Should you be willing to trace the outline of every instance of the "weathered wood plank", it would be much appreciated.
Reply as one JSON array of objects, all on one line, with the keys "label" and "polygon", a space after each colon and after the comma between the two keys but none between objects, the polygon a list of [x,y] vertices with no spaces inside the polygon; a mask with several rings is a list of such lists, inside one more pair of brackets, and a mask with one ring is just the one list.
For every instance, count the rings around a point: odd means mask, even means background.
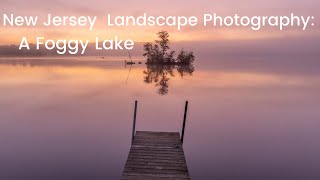
[{"label": "weathered wood plank", "polygon": [[145,179],[143,180],[152,179],[170,179],[174,180],[183,179],[190,179],[186,162],[181,142],[179,133],[173,132],[161,132],[141,131],[137,131],[134,138],[122,176],[122,180]]}]

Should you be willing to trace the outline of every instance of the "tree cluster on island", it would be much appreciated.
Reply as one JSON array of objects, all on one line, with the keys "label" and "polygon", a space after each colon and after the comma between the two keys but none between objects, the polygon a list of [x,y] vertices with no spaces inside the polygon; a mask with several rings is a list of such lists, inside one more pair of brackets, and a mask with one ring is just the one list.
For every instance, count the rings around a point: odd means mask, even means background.
[{"label": "tree cluster on island", "polygon": [[144,45],[144,49],[145,53],[144,52],[143,56],[147,57],[146,64],[153,64],[174,65],[189,65],[193,63],[195,59],[195,56],[194,56],[192,51],[189,52],[182,49],[178,54],[178,55],[175,59],[175,51],[172,51],[168,52],[169,48],[170,50],[170,46],[169,33],[166,31],[161,31],[157,33],[159,40],[156,40],[154,44],[150,42],[145,43]]}]

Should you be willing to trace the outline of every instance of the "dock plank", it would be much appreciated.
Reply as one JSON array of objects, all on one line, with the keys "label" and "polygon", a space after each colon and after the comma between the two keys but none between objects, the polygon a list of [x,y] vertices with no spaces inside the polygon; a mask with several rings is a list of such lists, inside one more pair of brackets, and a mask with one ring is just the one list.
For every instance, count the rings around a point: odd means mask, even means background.
[{"label": "dock plank", "polygon": [[137,131],[133,140],[126,164],[122,176],[121,180],[137,180],[141,179],[145,180],[152,179],[166,179],[173,180],[190,179],[190,178],[184,153],[180,139],[179,133],[175,132],[161,132],[141,131]]}]

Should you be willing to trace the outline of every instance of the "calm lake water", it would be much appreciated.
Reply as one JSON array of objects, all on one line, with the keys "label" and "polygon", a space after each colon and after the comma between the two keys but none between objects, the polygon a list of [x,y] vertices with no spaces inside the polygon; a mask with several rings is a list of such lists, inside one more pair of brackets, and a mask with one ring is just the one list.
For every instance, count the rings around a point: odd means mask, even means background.
[{"label": "calm lake water", "polygon": [[[0,180],[93,180],[120,179],[130,147],[134,100],[138,100],[137,130],[172,131],[181,131],[184,102],[189,99],[189,108],[184,147],[189,170],[192,179],[245,180],[320,180],[320,130],[320,63],[316,57],[305,57],[271,56],[262,58],[258,56],[223,57],[197,56],[192,75],[187,72],[182,78],[176,69],[170,69],[161,74],[163,70],[148,68],[144,64],[125,67],[122,57],[110,57],[103,59],[95,57],[89,57],[77,59],[0,58]],[[155,77],[159,82],[153,82]],[[174,76],[169,75],[171,70]]]}]

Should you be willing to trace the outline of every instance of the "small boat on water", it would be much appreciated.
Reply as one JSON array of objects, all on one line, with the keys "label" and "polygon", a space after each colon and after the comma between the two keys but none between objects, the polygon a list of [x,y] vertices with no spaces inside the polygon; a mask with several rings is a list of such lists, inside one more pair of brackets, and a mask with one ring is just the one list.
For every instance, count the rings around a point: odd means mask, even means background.
[{"label": "small boat on water", "polygon": [[136,63],[134,62],[127,62],[125,59],[125,63],[128,65],[132,65]]}]

